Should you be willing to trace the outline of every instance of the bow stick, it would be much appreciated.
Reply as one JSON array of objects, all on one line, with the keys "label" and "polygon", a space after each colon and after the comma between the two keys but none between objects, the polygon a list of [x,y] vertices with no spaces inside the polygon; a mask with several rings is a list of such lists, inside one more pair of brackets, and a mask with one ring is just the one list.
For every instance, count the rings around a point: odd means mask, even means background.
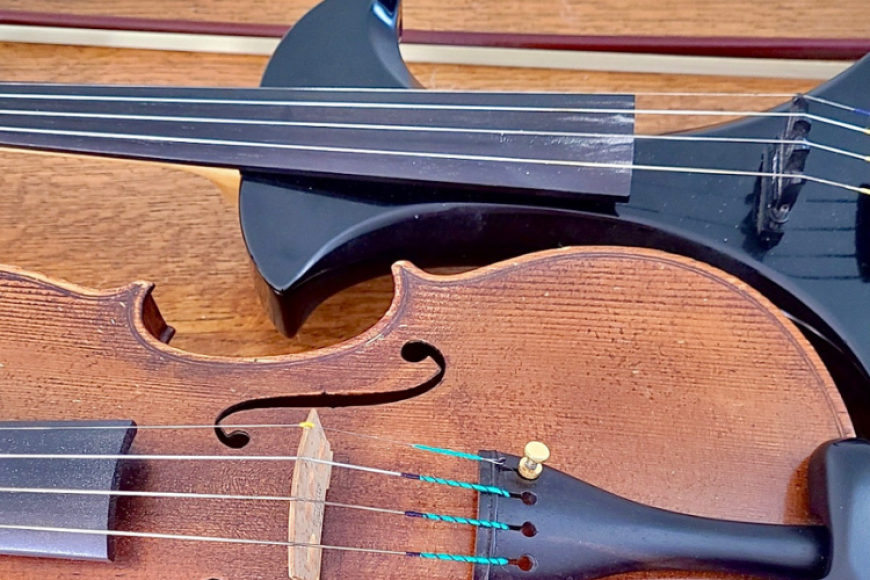
[{"label": "bow stick", "polygon": [[[870,40],[863,38],[841,38],[717,36],[611,35],[537,34],[481,31],[405,29],[402,36],[403,43],[422,44],[556,50],[750,58],[837,60],[857,60],[870,51]],[[38,26],[43,27],[247,37],[282,38],[292,26],[280,24],[122,17],[106,15],[88,15],[18,10],[0,10],[0,25]]]},{"label": "bow stick", "polygon": [[[714,74],[733,74],[773,77],[829,78],[846,68],[847,64],[870,52],[870,41],[861,38],[710,36],[638,35],[585,35],[569,33],[528,33],[461,30],[405,29],[403,33],[404,56],[408,62],[440,62],[458,64],[537,66],[599,70],[639,71]],[[5,40],[59,44],[109,45],[118,47],[270,54],[289,29],[289,25],[242,22],[164,19],[14,10],[0,10],[0,39]],[[117,32],[111,38],[87,32],[109,30]],[[804,60],[784,67],[782,60]]]}]

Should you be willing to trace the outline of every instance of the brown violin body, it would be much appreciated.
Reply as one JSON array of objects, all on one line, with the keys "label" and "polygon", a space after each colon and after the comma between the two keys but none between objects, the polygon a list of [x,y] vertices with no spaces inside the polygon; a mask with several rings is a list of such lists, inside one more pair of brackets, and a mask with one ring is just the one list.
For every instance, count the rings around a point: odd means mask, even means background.
[{"label": "brown violin body", "polygon": [[[428,275],[405,263],[394,268],[395,298],[385,317],[370,330],[345,343],[300,355],[239,359],[196,355],[175,349],[161,340],[171,336],[143,282],[113,291],[95,291],[6,268],[0,276],[0,400],[3,420],[132,420],[141,425],[210,425],[233,409],[245,409],[223,418],[225,424],[298,423],[316,406],[324,426],[376,436],[381,440],[329,434],[336,460],[474,482],[478,470],[473,462],[423,453],[382,439],[426,444],[473,452],[483,448],[518,454],[527,440],[545,440],[553,451],[552,466],[630,499],[691,514],[759,522],[810,523],[806,502],[806,460],[824,441],[850,436],[853,431],[835,386],[801,335],[768,302],[745,285],[702,264],[654,252],[602,247],[551,251],[453,276]],[[159,539],[119,538],[113,564],[15,557],[0,557],[0,577],[7,578],[282,578],[287,576],[287,548],[193,543]],[[287,540],[287,505],[279,503],[196,499],[120,498],[117,529],[130,531]],[[121,488],[144,491],[288,495],[293,463],[136,461]],[[383,549],[474,553],[474,531],[443,524],[327,507],[323,543]],[[329,500],[475,517],[476,493],[334,468]],[[239,450],[227,446],[208,430],[139,430],[131,455],[293,455],[300,435],[295,429],[249,429],[250,443]],[[326,551],[322,578],[398,577],[471,578],[469,564]]]}]

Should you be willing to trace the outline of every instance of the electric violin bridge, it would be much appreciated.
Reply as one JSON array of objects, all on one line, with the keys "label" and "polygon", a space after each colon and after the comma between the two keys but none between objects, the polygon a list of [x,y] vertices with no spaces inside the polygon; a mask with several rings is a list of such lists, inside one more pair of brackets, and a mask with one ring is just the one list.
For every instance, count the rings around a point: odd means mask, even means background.
[{"label": "electric violin bridge", "polygon": [[763,246],[770,248],[779,243],[785,232],[785,225],[805,183],[804,170],[810,146],[804,142],[812,126],[805,116],[808,107],[806,101],[801,95],[792,101],[784,132],[763,152],[760,170],[765,176],[759,176],[756,182],[753,214],[756,237]]}]

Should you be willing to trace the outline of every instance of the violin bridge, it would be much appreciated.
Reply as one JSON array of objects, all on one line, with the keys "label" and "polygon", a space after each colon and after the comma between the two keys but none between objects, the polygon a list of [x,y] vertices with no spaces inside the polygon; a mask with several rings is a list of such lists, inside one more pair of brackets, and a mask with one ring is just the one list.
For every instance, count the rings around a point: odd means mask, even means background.
[{"label": "violin bridge", "polygon": [[807,157],[810,149],[804,142],[811,128],[810,122],[805,116],[808,106],[804,97],[798,96],[793,101],[788,112],[792,113],[788,118],[785,129],[779,137],[780,142],[770,145],[763,153],[760,171],[768,175],[759,177],[756,186],[754,212],[755,233],[759,242],[769,249],[779,243],[785,232],[784,228],[790,214],[806,181],[803,176]]},{"label": "violin bridge", "polygon": [[[289,511],[288,542],[321,545],[324,514],[324,503],[331,477],[332,465],[312,462],[303,458],[309,458],[331,461],[334,456],[316,411],[312,409],[305,422],[297,454],[300,459],[296,461],[291,482],[291,495],[301,501],[291,501]],[[288,555],[289,577],[295,580],[320,580],[322,549],[303,546],[291,546]]]}]

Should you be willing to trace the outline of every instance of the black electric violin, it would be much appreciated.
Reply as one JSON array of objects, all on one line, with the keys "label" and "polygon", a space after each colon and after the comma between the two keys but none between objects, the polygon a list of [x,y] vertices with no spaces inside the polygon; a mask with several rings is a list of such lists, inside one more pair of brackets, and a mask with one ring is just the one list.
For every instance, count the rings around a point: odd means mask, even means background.
[{"label": "black electric violin", "polygon": [[[868,230],[868,145],[870,61],[865,58],[835,79],[770,111],[665,111],[636,109],[632,96],[437,92],[420,90],[398,53],[399,7],[398,0],[327,0],[302,19],[280,43],[258,89],[190,89],[15,85],[0,86],[0,145],[239,168],[243,176],[239,200],[242,230],[275,324],[292,335],[315,306],[332,292],[385,271],[398,258],[428,266],[480,264],[536,250],[567,245],[608,244],[655,248],[703,260],[738,276],[760,290],[804,329],[835,375],[846,399],[855,409],[870,408],[870,321],[862,306],[870,299],[870,234]],[[635,115],[736,114],[745,118],[706,130],[674,135],[641,135],[634,130]],[[854,418],[861,431],[868,418],[855,411]]]}]

